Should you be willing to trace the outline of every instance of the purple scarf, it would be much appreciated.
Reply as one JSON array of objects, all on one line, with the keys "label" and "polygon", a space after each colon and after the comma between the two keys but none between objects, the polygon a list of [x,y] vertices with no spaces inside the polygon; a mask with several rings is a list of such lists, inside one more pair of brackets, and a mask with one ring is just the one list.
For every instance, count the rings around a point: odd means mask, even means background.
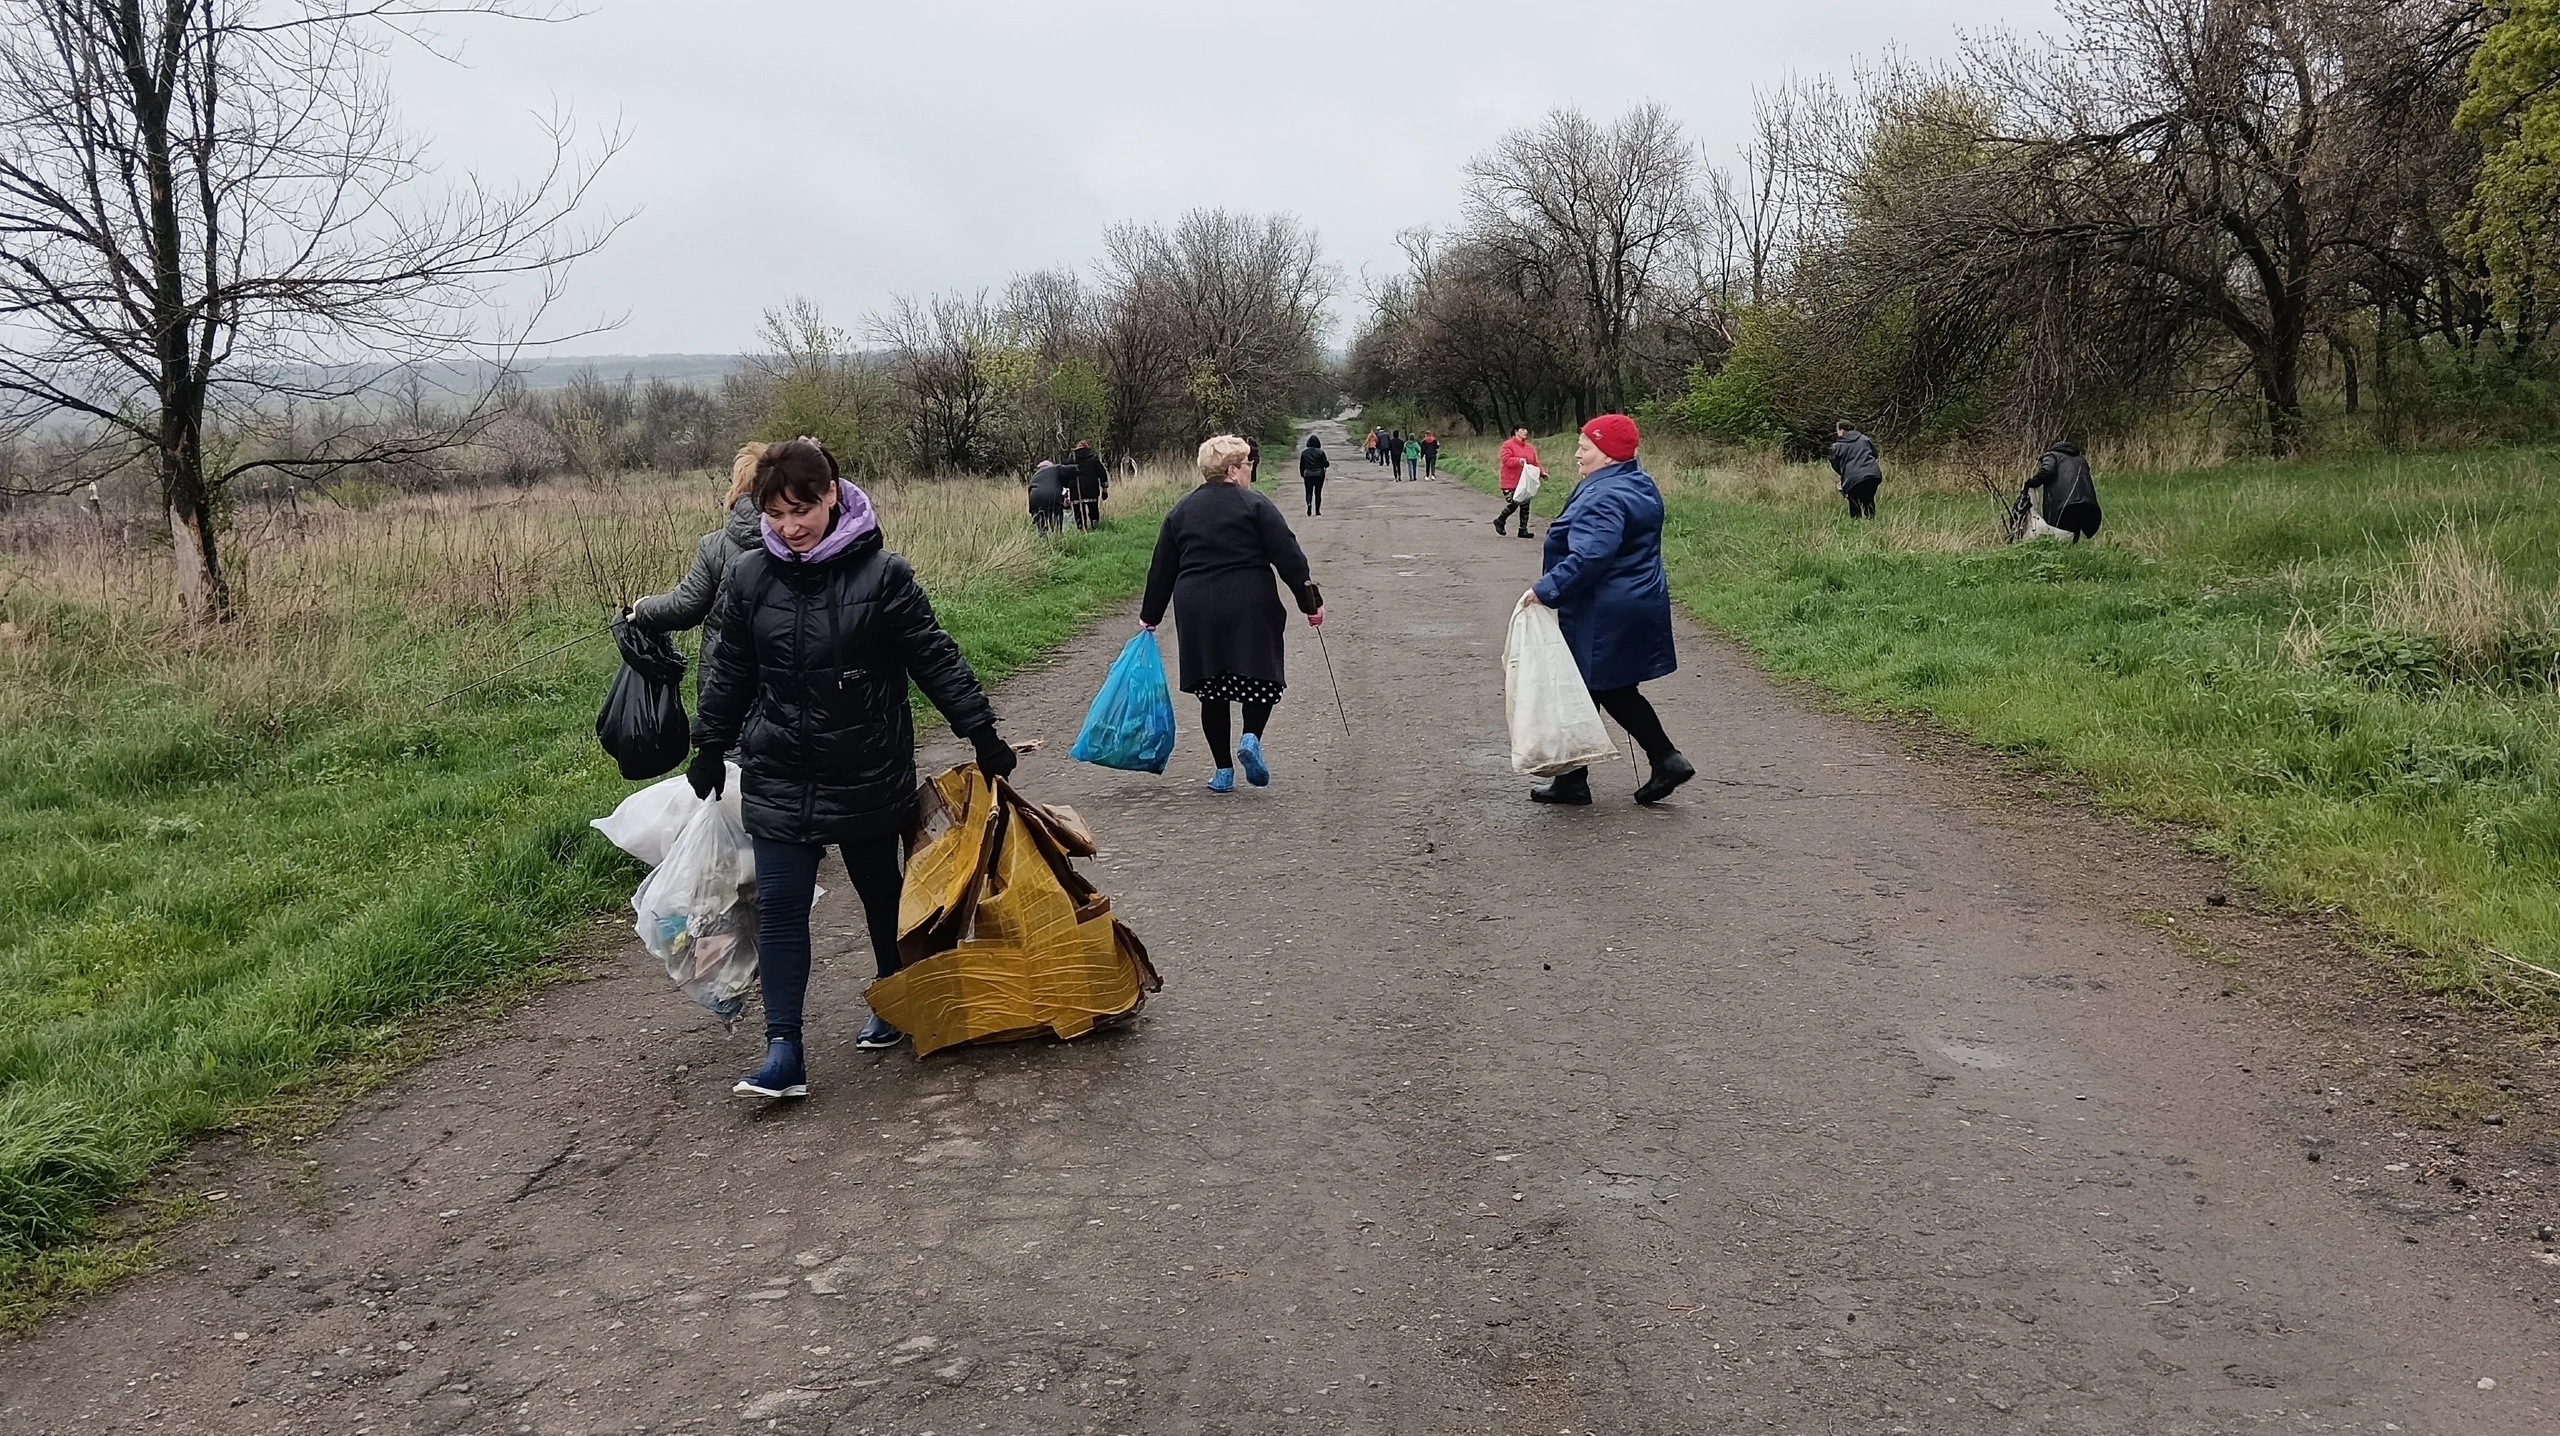
[{"label": "purple scarf", "polygon": [[811,551],[804,555],[792,552],[777,535],[769,519],[762,522],[761,529],[764,548],[777,560],[795,563],[817,563],[836,557],[863,536],[878,531],[879,526],[873,506],[865,493],[850,481],[838,479],[836,520],[834,526]]}]

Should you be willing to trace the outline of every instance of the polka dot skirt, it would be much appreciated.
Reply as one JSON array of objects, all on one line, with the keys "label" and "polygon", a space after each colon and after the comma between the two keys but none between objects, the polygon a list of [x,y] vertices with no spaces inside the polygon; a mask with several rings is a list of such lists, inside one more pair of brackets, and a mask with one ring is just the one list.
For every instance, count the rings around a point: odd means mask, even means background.
[{"label": "polka dot skirt", "polygon": [[1285,684],[1233,674],[1221,674],[1206,681],[1195,695],[1204,701],[1276,705],[1281,699]]}]

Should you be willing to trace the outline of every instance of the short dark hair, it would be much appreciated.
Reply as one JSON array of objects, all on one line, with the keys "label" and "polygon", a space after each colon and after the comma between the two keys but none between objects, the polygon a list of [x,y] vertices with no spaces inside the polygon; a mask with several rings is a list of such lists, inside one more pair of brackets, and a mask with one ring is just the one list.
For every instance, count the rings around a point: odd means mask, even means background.
[{"label": "short dark hair", "polygon": [[1853,428],[1852,422],[1845,418],[1835,420],[1835,432],[1847,431]]},{"label": "short dark hair", "polygon": [[752,493],[758,509],[764,509],[783,496],[800,505],[820,502],[831,489],[841,473],[835,458],[817,440],[805,437],[771,445],[757,461]]}]

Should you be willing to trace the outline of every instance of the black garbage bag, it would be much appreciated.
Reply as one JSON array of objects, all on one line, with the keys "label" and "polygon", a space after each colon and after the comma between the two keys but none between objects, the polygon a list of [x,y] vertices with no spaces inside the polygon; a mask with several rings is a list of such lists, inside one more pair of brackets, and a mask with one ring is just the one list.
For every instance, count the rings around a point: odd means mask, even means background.
[{"label": "black garbage bag", "polygon": [[638,781],[661,777],[686,762],[690,747],[689,726],[679,690],[687,662],[666,634],[632,624],[627,617],[616,617],[611,627],[624,662],[613,680],[595,725],[600,742],[626,779]]}]

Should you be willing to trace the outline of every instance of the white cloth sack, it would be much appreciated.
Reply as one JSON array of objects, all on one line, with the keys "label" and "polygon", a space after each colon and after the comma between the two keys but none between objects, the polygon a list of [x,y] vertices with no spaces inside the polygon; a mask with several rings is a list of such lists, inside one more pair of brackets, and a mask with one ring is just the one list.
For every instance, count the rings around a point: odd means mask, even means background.
[{"label": "white cloth sack", "polygon": [[1525,598],[1514,609],[1506,646],[1506,706],[1513,768],[1518,774],[1548,777],[1619,756],[1550,607],[1529,604]]},{"label": "white cloth sack", "polygon": [[1539,489],[1542,478],[1542,472],[1537,465],[1524,463],[1511,496],[1514,501],[1524,503],[1534,498]]},{"label": "white cloth sack", "polygon": [[754,850],[736,806],[726,801],[699,801],[686,791],[692,809],[663,859],[634,896],[635,930],[650,953],[662,961],[669,977],[686,995],[726,1021],[734,1021],[757,977],[757,915]]},{"label": "white cloth sack", "polygon": [[[654,869],[664,860],[666,853],[700,805],[683,773],[640,788],[620,803],[612,813],[589,823],[619,848]],[[741,772],[734,762],[726,764],[727,779],[720,802],[742,823]]]}]

